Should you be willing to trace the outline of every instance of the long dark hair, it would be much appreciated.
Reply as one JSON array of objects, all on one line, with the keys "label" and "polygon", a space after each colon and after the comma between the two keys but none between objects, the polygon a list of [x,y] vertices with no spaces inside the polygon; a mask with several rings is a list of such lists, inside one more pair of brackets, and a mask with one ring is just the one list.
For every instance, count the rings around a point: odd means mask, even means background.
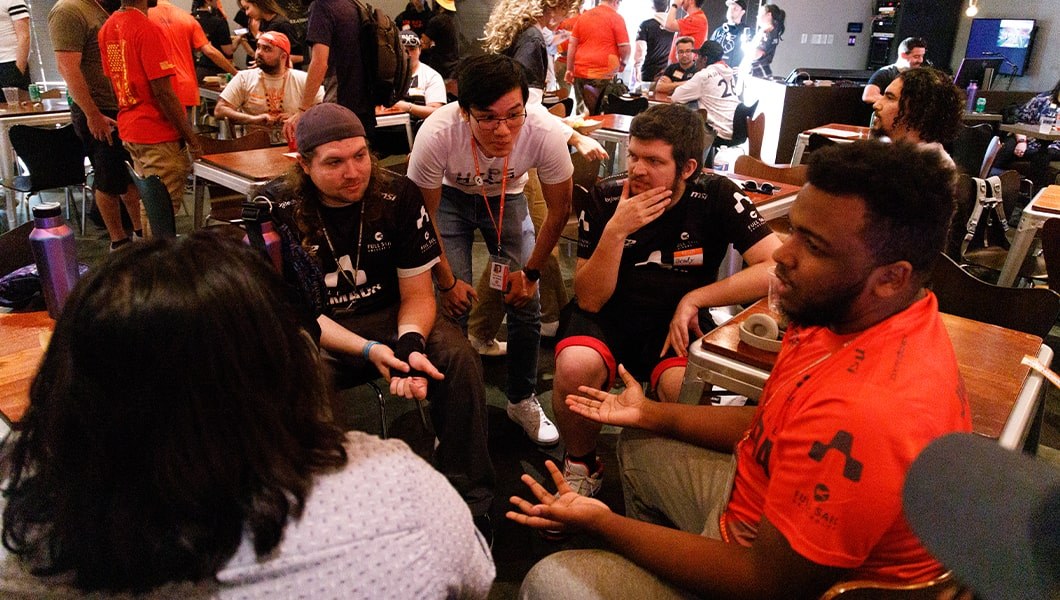
[{"label": "long dark hair", "polygon": [[[303,247],[312,254],[312,249],[325,243],[324,227],[320,212],[322,204],[319,191],[309,175],[296,163],[286,174],[287,186],[300,201],[295,207],[293,213],[295,223],[301,234]],[[372,167],[370,180],[361,202],[365,203],[365,222],[375,221],[382,216],[382,207],[380,203],[384,193],[389,193],[392,183],[396,177],[394,173],[380,166],[376,155],[371,153]],[[308,164],[312,162],[314,151],[300,153],[303,159]]]},{"label": "long dark hair", "polygon": [[31,405],[11,448],[5,448],[2,467],[7,503],[3,513],[3,544],[37,575],[66,574],[82,591],[142,592],[169,582],[209,580],[231,559],[246,532],[260,558],[277,547],[289,517],[299,518],[316,475],[346,464],[343,433],[330,422],[327,385],[320,369],[318,353],[276,273],[243,245],[206,231],[181,238],[138,243],[111,255],[81,281],[68,300],[31,391]]}]

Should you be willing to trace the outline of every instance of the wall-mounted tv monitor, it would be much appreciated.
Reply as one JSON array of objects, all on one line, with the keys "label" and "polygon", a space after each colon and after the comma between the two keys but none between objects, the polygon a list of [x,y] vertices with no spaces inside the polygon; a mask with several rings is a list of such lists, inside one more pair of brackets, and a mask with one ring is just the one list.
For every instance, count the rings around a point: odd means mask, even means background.
[{"label": "wall-mounted tv monitor", "polygon": [[979,58],[998,57],[1006,59],[1000,68],[999,74],[1022,76],[1027,68],[1037,29],[1035,19],[973,19],[966,51],[966,58]]}]

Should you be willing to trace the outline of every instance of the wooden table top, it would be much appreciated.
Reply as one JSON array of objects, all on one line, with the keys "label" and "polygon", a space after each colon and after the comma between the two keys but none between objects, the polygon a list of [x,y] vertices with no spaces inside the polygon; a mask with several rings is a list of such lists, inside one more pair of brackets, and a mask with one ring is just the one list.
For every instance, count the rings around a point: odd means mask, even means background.
[{"label": "wooden table top", "polygon": [[829,123],[805,131],[804,134],[817,134],[834,139],[844,139],[848,140],[863,139],[867,139],[871,137],[871,131],[869,127],[837,123]]},{"label": "wooden table top", "polygon": [[13,422],[20,420],[29,404],[29,390],[51,336],[55,323],[45,310],[21,313],[0,313],[0,410]]},{"label": "wooden table top", "polygon": [[587,116],[585,120],[599,121],[602,125],[602,128],[620,132],[621,133],[628,134],[633,117],[628,115],[610,114]]},{"label": "wooden table top", "polygon": [[999,127],[1001,131],[1009,132],[1024,135],[1030,138],[1053,141],[1060,140],[1060,130],[1055,127],[1048,133],[1040,133],[1038,125],[1025,124],[1021,123],[1009,124],[1002,123]]},{"label": "wooden table top", "polygon": [[64,112],[70,110],[69,104],[63,99],[44,99],[38,104],[31,103],[27,101],[20,102],[18,106],[12,106],[7,104],[0,99],[0,118],[18,116],[30,114],[40,114]]},{"label": "wooden table top", "polygon": [[268,148],[204,155],[199,160],[205,163],[224,169],[244,178],[257,181],[267,181],[284,174],[295,160],[284,155],[289,152],[287,146],[276,146]]},{"label": "wooden table top", "polygon": [[[942,318],[954,348],[960,372],[963,377],[972,410],[973,431],[996,440],[1000,436],[1025,379],[1029,373],[1029,367],[1021,364],[1023,355],[1037,356],[1043,341],[1039,337],[972,320],[943,313]],[[739,335],[739,325],[751,314],[768,312],[762,299],[701,339],[704,349],[766,371],[772,370],[777,354],[757,349],[741,341]]]},{"label": "wooden table top", "polygon": [[715,172],[714,170],[704,168],[703,173],[713,173],[722,175],[737,183],[743,189],[743,182],[750,181],[755,181],[759,186],[763,183],[769,183],[774,186],[775,190],[772,194],[768,194],[755,191],[743,190],[755,205],[759,205],[794,195],[800,191],[801,187],[790,184],[778,182],[758,177],[752,177],[724,172]]}]

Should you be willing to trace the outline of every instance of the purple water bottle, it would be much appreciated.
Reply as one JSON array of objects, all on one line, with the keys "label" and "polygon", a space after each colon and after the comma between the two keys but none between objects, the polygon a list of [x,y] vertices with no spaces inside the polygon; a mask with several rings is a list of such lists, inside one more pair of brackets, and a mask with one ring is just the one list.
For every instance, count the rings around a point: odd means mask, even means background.
[{"label": "purple water bottle", "polygon": [[62,216],[60,203],[43,203],[33,208],[35,226],[29,236],[30,243],[37,267],[49,315],[54,319],[58,318],[67,297],[77,282],[79,277],[74,233]]},{"label": "purple water bottle", "polygon": [[256,248],[266,256],[277,272],[282,273],[282,256],[281,237],[275,229],[272,221],[271,212],[272,203],[264,197],[260,196],[253,201],[244,202],[241,215],[246,232],[243,241],[252,247]]},{"label": "purple water bottle", "polygon": [[976,97],[978,90],[978,85],[976,81],[971,81],[966,89],[966,113],[970,113],[973,112],[976,104]]}]

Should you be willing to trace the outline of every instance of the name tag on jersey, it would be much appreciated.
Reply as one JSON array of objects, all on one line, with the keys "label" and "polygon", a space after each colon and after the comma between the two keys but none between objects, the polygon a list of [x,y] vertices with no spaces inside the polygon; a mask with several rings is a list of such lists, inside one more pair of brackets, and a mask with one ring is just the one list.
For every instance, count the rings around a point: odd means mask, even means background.
[{"label": "name tag on jersey", "polygon": [[703,266],[703,248],[695,248],[686,250],[676,251],[675,250],[673,262],[674,266]]},{"label": "name tag on jersey", "polygon": [[678,80],[683,79],[684,75],[684,72],[680,70],[675,70],[673,74],[674,79]]}]

